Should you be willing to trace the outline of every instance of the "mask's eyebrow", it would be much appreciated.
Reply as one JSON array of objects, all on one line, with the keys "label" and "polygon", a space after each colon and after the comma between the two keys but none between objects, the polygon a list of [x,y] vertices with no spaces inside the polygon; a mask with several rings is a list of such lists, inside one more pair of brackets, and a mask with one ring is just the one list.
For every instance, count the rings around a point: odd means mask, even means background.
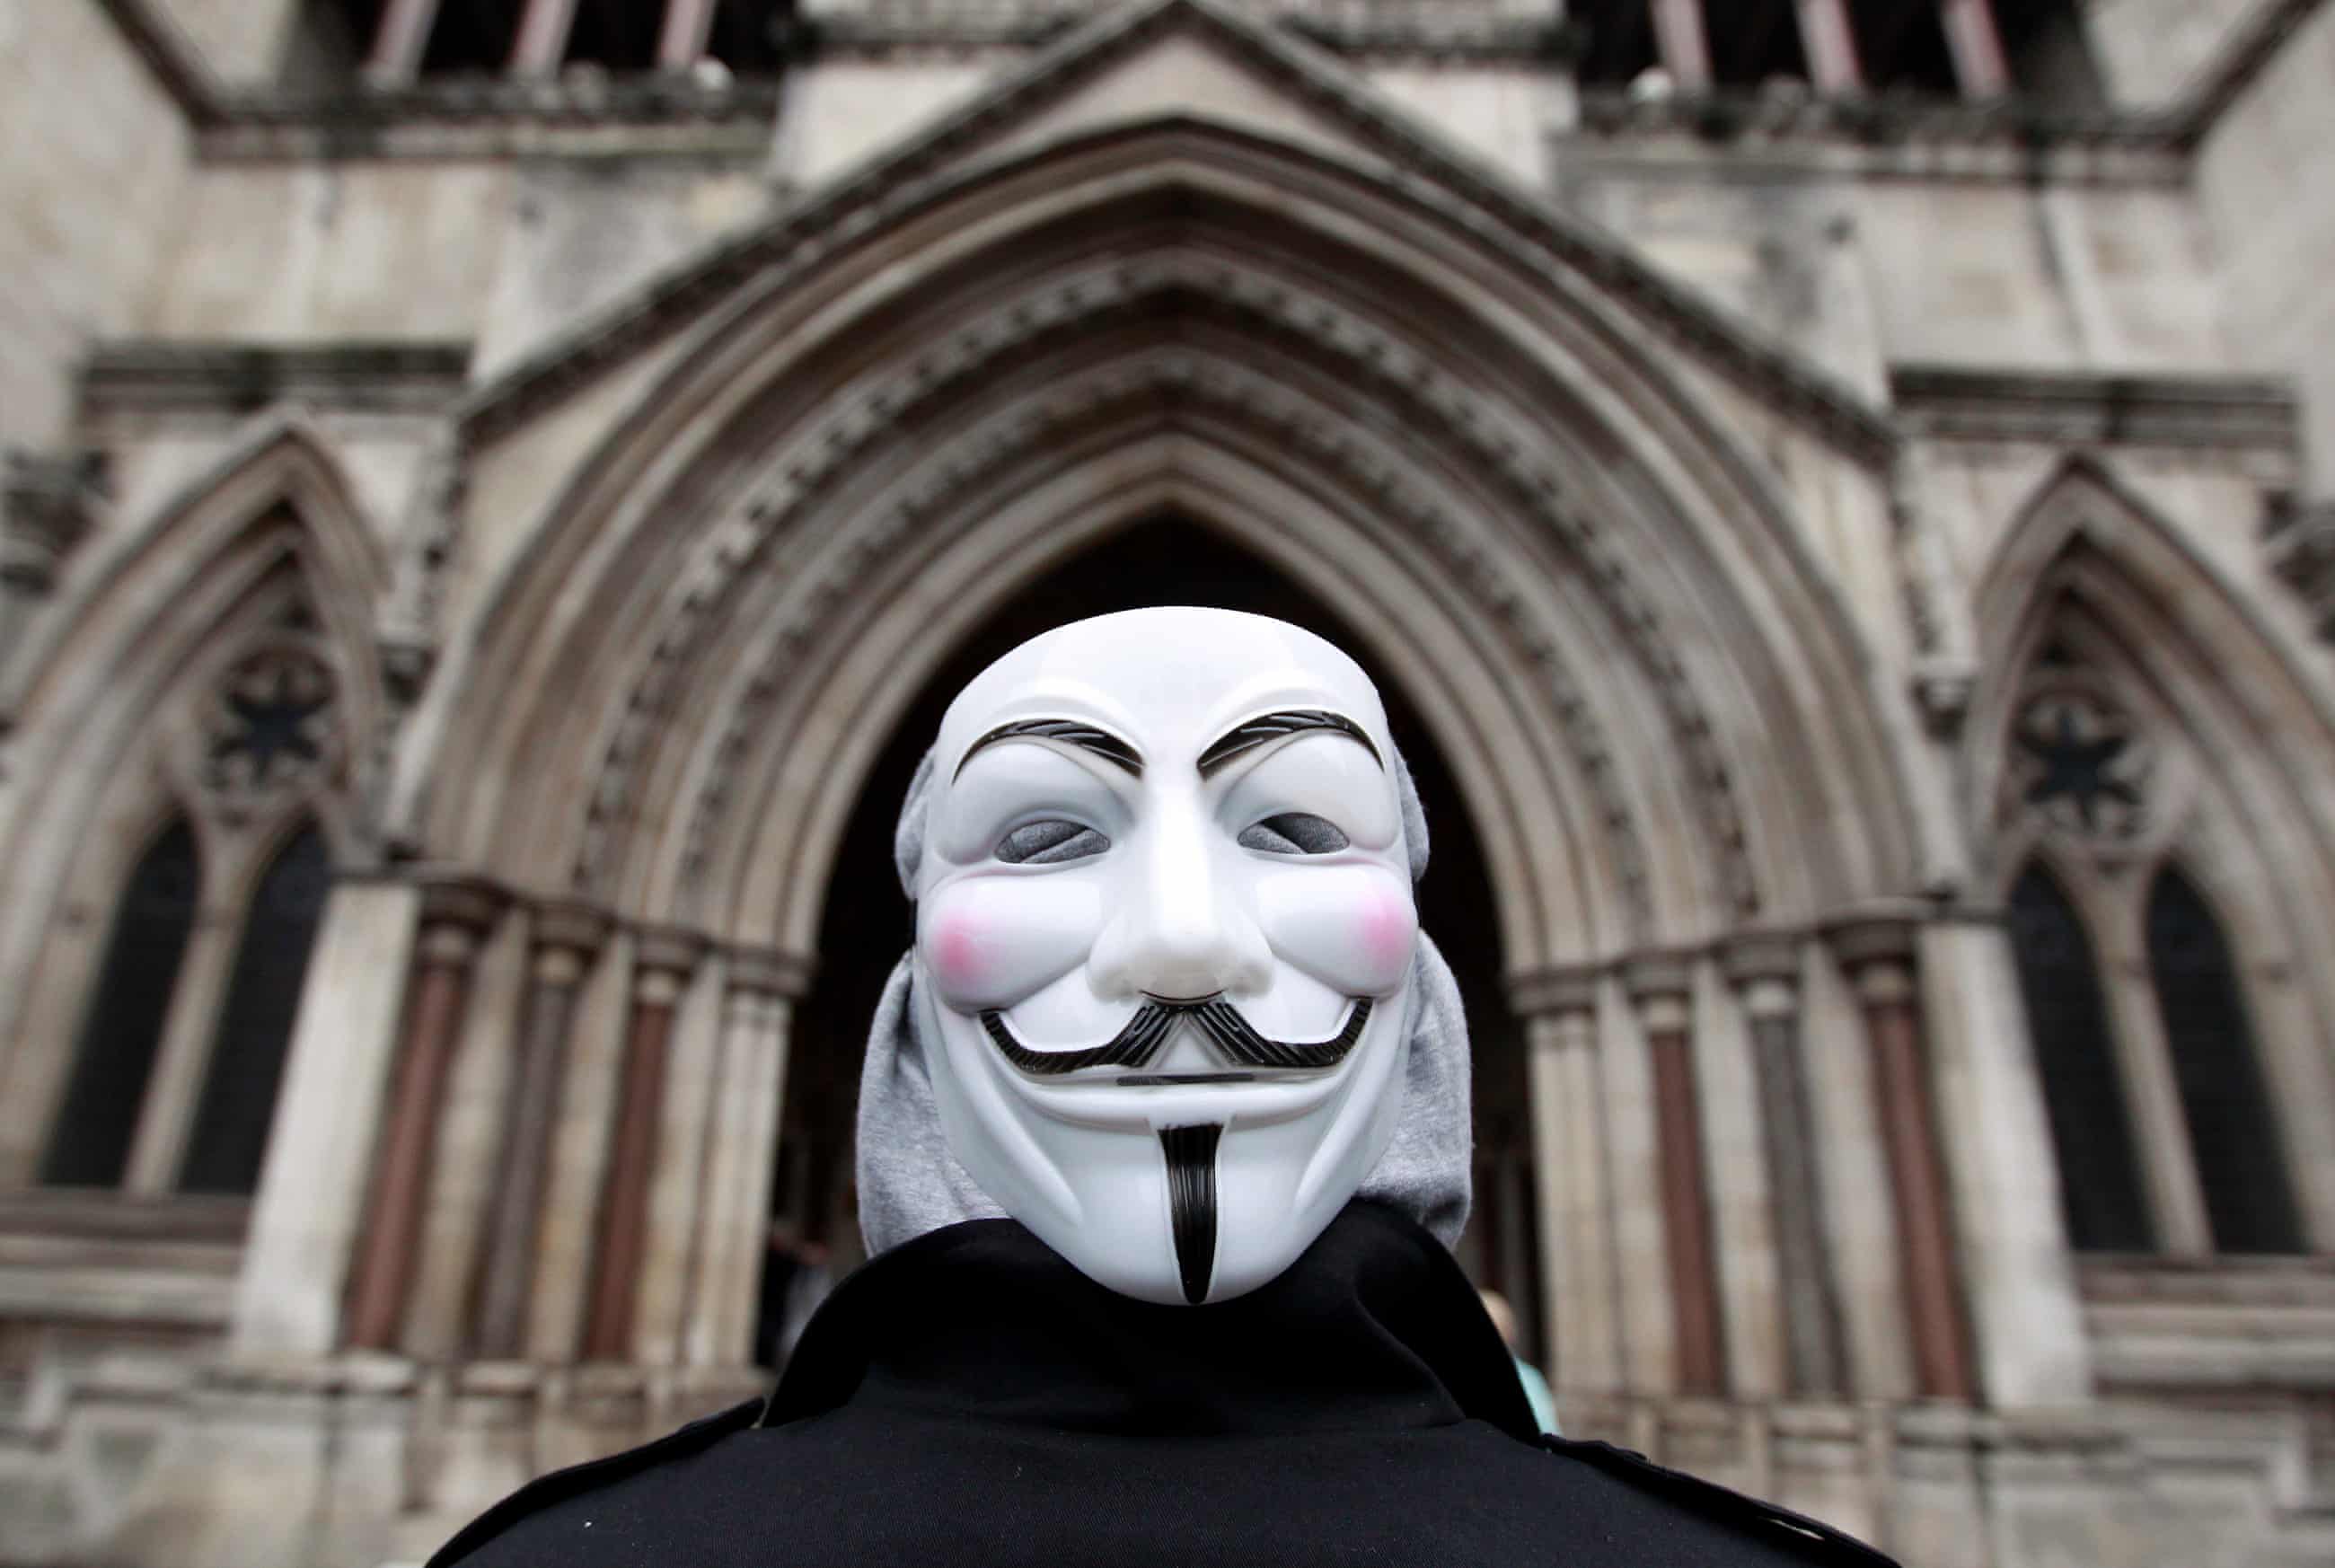
[{"label": "mask's eyebrow", "polygon": [[1079,747],[1108,761],[1139,779],[1143,766],[1141,756],[1129,742],[1088,721],[1063,718],[1040,718],[1009,722],[985,733],[967,749],[952,776],[953,782],[974,756],[988,746],[1013,739],[1042,739]]},{"label": "mask's eyebrow", "polygon": [[1312,731],[1342,733],[1361,743],[1384,770],[1386,763],[1373,741],[1353,720],[1333,711],[1316,710],[1290,710],[1269,712],[1235,725],[1207,747],[1197,760],[1199,772],[1206,779],[1250,750],[1289,735]]}]

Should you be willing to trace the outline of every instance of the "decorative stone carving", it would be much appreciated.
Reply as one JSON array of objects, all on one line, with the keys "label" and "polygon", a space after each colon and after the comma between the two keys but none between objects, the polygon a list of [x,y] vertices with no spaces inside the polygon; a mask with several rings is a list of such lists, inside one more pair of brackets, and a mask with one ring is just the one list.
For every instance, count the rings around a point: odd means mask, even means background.
[{"label": "decorative stone carving", "polygon": [[0,527],[0,581],[12,590],[40,595],[48,593],[63,563],[92,528],[92,508],[104,490],[105,461],[101,452],[79,452],[60,456],[40,456],[13,451],[7,454]]},{"label": "decorative stone carving", "polygon": [[2296,592],[2311,618],[2316,632],[2324,640],[2335,642],[2335,500],[2304,502],[2290,493],[2280,492],[2267,497],[2262,529],[2267,560],[2272,573]]},{"label": "decorative stone carving", "polygon": [[1948,740],[1960,734],[1977,685],[1977,672],[1972,666],[1958,662],[1940,661],[1919,667],[1914,678],[1914,693],[1924,725],[1933,735]]},{"label": "decorative stone carving", "polygon": [[300,647],[273,644],[245,656],[232,667],[220,686],[203,729],[201,778],[204,787],[227,801],[247,803],[289,794],[330,772],[339,759],[334,677],[322,658]]},{"label": "decorative stone carving", "polygon": [[2037,817],[2048,832],[2095,844],[2125,843],[2138,837],[2147,826],[2146,794],[2154,755],[2132,721],[2100,683],[2072,669],[2046,670],[2023,701],[2015,722],[2005,784],[2010,808]]}]

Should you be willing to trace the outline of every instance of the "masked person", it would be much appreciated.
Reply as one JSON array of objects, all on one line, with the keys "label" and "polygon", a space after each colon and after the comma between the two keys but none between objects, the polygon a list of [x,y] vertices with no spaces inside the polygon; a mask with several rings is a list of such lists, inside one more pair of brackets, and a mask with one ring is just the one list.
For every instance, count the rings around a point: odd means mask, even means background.
[{"label": "masked person", "polygon": [[440,1564],[838,1563],[1509,1563],[1741,1565],[1887,1561],[1840,1534],[1609,1449],[1542,1436],[1500,1337],[1448,1250],[1466,1218],[1470,1142],[1466,1029],[1451,973],[1417,924],[1411,884],[1427,866],[1427,828],[1373,685],[1346,654],[1301,628],[1229,611],[1157,608],[1079,622],[1032,640],[983,671],[953,702],[913,786],[896,833],[896,867],[916,907],[916,940],[884,991],[864,1067],[857,1178],[869,1261],[820,1307],[774,1394],[636,1451],[539,1480],[473,1524],[437,1556]]}]

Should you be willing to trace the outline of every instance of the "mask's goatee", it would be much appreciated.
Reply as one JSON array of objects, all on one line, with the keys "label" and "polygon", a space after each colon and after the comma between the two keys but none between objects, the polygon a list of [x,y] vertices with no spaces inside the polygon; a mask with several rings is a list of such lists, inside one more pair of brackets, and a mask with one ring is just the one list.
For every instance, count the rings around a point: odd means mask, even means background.
[{"label": "mask's goatee", "polygon": [[1181,1286],[1187,1303],[1199,1304],[1206,1300],[1211,1283],[1217,1233],[1216,1153],[1223,1128],[1218,1123],[1162,1128],[1159,1134],[1167,1166],[1172,1234],[1177,1253]]}]

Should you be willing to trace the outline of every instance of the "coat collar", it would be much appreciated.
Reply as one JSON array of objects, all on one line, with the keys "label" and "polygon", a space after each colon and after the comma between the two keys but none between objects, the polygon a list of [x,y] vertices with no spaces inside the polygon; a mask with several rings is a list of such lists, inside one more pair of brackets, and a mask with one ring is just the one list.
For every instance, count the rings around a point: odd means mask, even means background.
[{"label": "coat collar", "polygon": [[1510,1358],[1456,1261],[1427,1231],[1392,1209],[1362,1201],[1351,1204],[1285,1273],[1235,1301],[1197,1307],[1156,1305],[1124,1297],[1086,1278],[1014,1220],[973,1220],[936,1230],[877,1257],[844,1281],[813,1317],[759,1424],[778,1427],[848,1404],[966,1419],[1128,1435],[1235,1436],[1442,1425],[1480,1418],[1530,1442],[1538,1435]]}]

